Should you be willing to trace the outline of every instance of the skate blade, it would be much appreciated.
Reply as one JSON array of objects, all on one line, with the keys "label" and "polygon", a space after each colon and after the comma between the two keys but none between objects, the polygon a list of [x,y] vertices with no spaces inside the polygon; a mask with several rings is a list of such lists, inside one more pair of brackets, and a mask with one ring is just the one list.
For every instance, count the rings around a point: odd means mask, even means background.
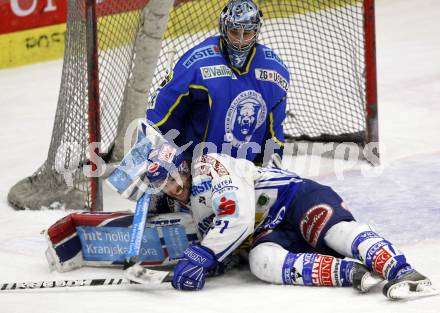
[{"label": "skate blade", "polygon": [[428,281],[415,283],[413,282],[403,282],[399,283],[392,287],[388,290],[387,297],[392,300],[407,300],[433,296],[440,295],[440,291],[432,287],[431,283],[428,279]]},{"label": "skate blade", "polygon": [[170,272],[164,271],[158,271],[145,268],[138,264],[136,264],[125,270],[125,277],[130,280],[142,284],[153,285],[162,283],[166,279]]},{"label": "skate blade", "polygon": [[359,291],[362,293],[366,293],[370,291],[370,289],[381,283],[383,280],[382,278],[377,275],[375,275],[371,273],[364,275],[362,278],[360,289]]}]

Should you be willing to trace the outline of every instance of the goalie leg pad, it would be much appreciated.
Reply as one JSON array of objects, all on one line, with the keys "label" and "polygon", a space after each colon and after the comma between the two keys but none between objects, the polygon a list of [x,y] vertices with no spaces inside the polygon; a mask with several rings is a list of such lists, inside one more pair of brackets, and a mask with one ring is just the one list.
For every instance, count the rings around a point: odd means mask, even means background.
[{"label": "goalie leg pad", "polygon": [[[49,228],[46,232],[46,236],[49,246],[46,253],[50,268],[63,272],[87,265],[98,266],[121,265],[128,250],[129,231],[133,218],[133,214],[128,212],[103,212],[101,213],[73,213],[60,220]],[[195,243],[199,241],[196,228],[191,215],[184,213],[171,213],[156,215],[148,220],[141,248],[143,265],[166,265],[175,264],[189,243]]]},{"label": "goalie leg pad", "polygon": [[45,231],[45,236],[48,243],[48,247],[46,251],[46,257],[51,270],[56,270],[60,272],[66,272],[83,266],[85,262],[82,251],[82,244],[77,232],[77,227],[83,226],[92,227],[106,226],[116,224],[113,226],[123,226],[128,227],[132,218],[132,214],[127,212],[102,212],[100,213],[72,213],[59,220]]}]

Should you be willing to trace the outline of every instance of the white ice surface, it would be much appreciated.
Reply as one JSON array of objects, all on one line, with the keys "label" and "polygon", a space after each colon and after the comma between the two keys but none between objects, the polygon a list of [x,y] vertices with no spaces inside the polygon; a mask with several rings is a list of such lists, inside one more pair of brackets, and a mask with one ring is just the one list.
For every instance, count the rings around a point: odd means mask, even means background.
[{"label": "white ice surface", "polygon": [[[378,0],[376,12],[380,134],[383,166],[375,169],[356,166],[341,173],[334,163],[322,165],[317,175],[308,160],[295,170],[307,176],[318,177],[319,181],[333,186],[344,198],[358,219],[370,223],[384,236],[397,244],[416,268],[430,277],[435,285],[440,288],[440,79],[440,2],[436,0]],[[355,313],[366,312],[403,313],[440,313],[440,296],[408,302],[390,302],[383,297],[379,287],[366,295],[360,295],[349,288],[316,288],[268,285],[257,280],[246,269],[207,281],[205,290],[195,293],[176,292],[168,284],[154,290],[142,286],[96,287],[8,292],[0,292],[0,312],[40,313],[63,312],[183,312],[322,312]],[[30,174],[40,166],[46,157],[57,100],[62,62],[54,61],[0,72],[0,264],[0,282],[12,282],[84,278],[119,277],[121,270],[87,268],[64,274],[49,271],[44,257],[45,243],[40,231],[68,213],[63,211],[14,211],[6,203],[8,189],[18,180]],[[129,206],[112,196],[106,203],[124,208]]]}]

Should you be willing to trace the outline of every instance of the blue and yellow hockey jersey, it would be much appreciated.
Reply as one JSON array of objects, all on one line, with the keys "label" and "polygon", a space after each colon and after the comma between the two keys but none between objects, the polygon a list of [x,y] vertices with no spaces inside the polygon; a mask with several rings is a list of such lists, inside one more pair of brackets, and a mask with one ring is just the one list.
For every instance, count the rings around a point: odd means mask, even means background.
[{"label": "blue and yellow hockey jersey", "polygon": [[[280,154],[284,140],[283,127],[286,112],[286,97],[289,84],[289,72],[280,58],[268,47],[258,44],[250,51],[247,62],[241,70],[230,65],[223,51],[223,44],[219,36],[208,38],[185,53],[175,66],[173,72],[168,75],[152,99],[151,108],[147,110],[147,121],[160,129],[163,134],[175,128],[181,133],[175,141],[180,147],[187,142],[193,141],[190,152],[200,143],[211,152],[222,152],[232,156],[254,160],[257,155],[264,152],[266,140],[271,139],[272,147],[276,147],[276,152]],[[252,151],[249,146],[262,147]],[[211,144],[203,144],[208,141],[214,144],[215,150]]]}]

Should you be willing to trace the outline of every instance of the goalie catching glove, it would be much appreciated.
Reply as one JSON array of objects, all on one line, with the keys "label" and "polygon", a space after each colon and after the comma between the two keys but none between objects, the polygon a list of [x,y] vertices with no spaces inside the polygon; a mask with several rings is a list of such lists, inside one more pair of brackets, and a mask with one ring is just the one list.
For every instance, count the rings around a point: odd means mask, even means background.
[{"label": "goalie catching glove", "polygon": [[172,281],[172,285],[175,289],[182,290],[189,290],[193,291],[202,289],[204,287],[206,275],[208,271],[216,266],[218,262],[217,262],[216,258],[211,250],[203,246],[197,245],[191,245],[184,251],[183,258],[179,261],[175,267]]}]

